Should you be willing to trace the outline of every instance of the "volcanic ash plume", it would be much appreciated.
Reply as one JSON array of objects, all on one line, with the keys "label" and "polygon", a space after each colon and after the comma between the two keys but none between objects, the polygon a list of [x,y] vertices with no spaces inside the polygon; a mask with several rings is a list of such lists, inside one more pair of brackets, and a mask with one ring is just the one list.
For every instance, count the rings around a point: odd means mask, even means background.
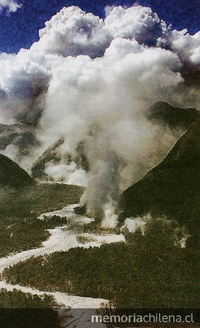
[{"label": "volcanic ash plume", "polygon": [[[0,114],[1,122],[20,123],[34,130],[38,139],[38,145],[25,156],[16,156],[16,160],[26,168],[42,153],[62,138],[63,142],[54,151],[55,158],[51,157],[45,164],[45,174],[54,181],[87,185],[81,201],[83,205],[87,205],[88,212],[96,217],[105,218],[107,223],[109,215],[113,220],[115,214],[112,208],[116,206],[119,195],[124,189],[142,177],[144,173],[158,163],[169,150],[183,131],[176,131],[150,123],[143,115],[143,111],[157,101],[165,101],[180,107],[198,107],[199,101],[198,89],[200,69],[199,51],[200,47],[199,33],[192,36],[185,31],[173,31],[148,7],[136,6],[126,9],[120,7],[106,8],[107,16],[104,20],[90,13],[83,12],[79,7],[64,8],[51,19],[39,33],[41,39],[28,50],[23,49],[16,55],[0,54],[0,95],[1,101]],[[5,150],[8,155],[11,148]]]}]

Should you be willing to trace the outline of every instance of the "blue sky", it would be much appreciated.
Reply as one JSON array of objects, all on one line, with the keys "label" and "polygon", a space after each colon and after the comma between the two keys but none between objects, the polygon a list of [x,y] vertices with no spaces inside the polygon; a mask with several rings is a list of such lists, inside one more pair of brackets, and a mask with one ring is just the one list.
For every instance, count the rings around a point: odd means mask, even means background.
[{"label": "blue sky", "polygon": [[[17,53],[20,48],[29,48],[34,41],[38,40],[38,30],[44,26],[44,22],[48,20],[64,6],[76,5],[87,12],[91,12],[101,17],[104,17],[104,9],[106,5],[116,5],[131,6],[134,1],[126,0],[99,0],[95,1],[87,0],[21,0],[15,0],[22,6],[14,12],[8,12],[8,8],[3,8],[0,15],[0,52]],[[146,6],[150,6],[157,13],[160,18],[165,20],[168,24],[172,24],[172,27],[179,30],[185,28],[192,34],[200,30],[200,0],[184,0],[180,1],[174,0],[169,1],[157,0],[140,0],[136,3]]]}]

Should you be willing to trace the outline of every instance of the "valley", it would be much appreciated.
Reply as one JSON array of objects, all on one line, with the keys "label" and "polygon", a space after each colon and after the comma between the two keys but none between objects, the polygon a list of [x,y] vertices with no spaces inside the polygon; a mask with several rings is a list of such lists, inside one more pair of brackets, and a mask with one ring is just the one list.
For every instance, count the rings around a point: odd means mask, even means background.
[{"label": "valley", "polygon": [[[55,217],[55,215],[60,218],[64,217],[68,224],[61,227],[57,227],[49,230],[50,236],[47,240],[43,242],[41,247],[33,249],[5,257],[0,259],[0,273],[2,277],[0,283],[0,288],[9,291],[18,290],[24,293],[41,296],[45,294],[53,297],[59,309],[60,308],[64,308],[68,309],[67,313],[66,317],[73,316],[73,308],[78,309],[98,309],[103,304],[107,304],[108,300],[97,298],[81,297],[59,292],[50,292],[46,288],[39,290],[22,285],[16,284],[10,284],[5,281],[2,274],[4,269],[31,258],[41,256],[46,260],[46,255],[54,252],[65,251],[71,248],[80,247],[88,248],[89,247],[99,247],[104,243],[108,243],[124,241],[124,235],[98,235],[100,236],[84,234],[82,230],[84,224],[88,224],[92,221],[89,218],[75,214],[73,208],[78,205],[74,204],[66,207],[59,211],[59,210],[42,214],[37,220],[45,221],[48,218]],[[89,320],[90,316],[93,312],[87,310],[84,315],[80,324],[79,322],[80,327]],[[89,241],[82,244],[77,242],[77,236],[84,238]],[[75,319],[77,315],[77,309],[74,313]],[[72,312],[68,310],[72,308]]]},{"label": "valley", "polygon": [[0,0],[0,115],[0,328],[132,328],[171,328],[171,322],[107,322],[91,322],[91,316],[114,315],[125,316],[133,311],[184,312],[191,310],[195,315],[194,325],[181,320],[180,325],[174,324],[174,328],[191,328],[200,324],[200,95],[200,36],[197,4],[187,0],[179,2],[114,0],[96,1],[80,0],[68,1],[60,0],[52,1]]},{"label": "valley", "polygon": [[[109,194],[94,194],[99,203],[93,218],[91,210],[84,201],[90,188],[62,183],[56,183],[48,180],[44,182],[48,161],[52,164],[57,153],[57,147],[63,146],[64,141],[60,140],[44,152],[33,167],[38,180],[34,179],[14,162],[2,155],[0,159],[0,176],[7,178],[1,180],[0,256],[1,291],[0,301],[13,309],[20,307],[27,300],[35,306],[48,308],[58,316],[53,328],[57,325],[81,328],[93,328],[90,318],[92,313],[126,310],[132,308],[159,308],[163,309],[200,308],[199,298],[200,246],[198,239],[199,229],[199,184],[199,114],[193,109],[188,109],[188,115],[184,114],[180,123],[174,111],[182,114],[182,109],[159,102],[146,111],[147,119],[157,125],[171,129],[175,142],[161,161],[144,174],[137,182],[133,180],[133,184],[119,195],[117,202],[109,198],[110,186],[101,192]],[[85,169],[87,160],[84,153],[84,145],[79,146],[79,154],[76,158],[76,164]],[[105,184],[115,183],[114,169],[111,178]],[[54,164],[58,165],[61,158],[56,156]],[[106,328],[103,323],[98,327]],[[71,161],[68,154],[66,160]]]}]

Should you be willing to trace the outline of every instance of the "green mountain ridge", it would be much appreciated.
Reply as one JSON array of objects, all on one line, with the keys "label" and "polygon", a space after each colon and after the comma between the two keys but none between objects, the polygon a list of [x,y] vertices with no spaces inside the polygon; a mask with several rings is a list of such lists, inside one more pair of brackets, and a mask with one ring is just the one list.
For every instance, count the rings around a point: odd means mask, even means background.
[{"label": "green mountain ridge", "polygon": [[186,133],[179,139],[163,161],[147,173],[141,180],[134,184],[121,194],[120,206],[122,213],[120,217],[122,221],[127,217],[131,217],[142,216],[148,213],[155,217],[165,216],[170,219],[175,219],[181,224],[186,226],[190,232],[195,233],[200,229],[200,143],[200,120],[190,125]]},{"label": "green mountain ridge", "polygon": [[147,110],[143,112],[146,118],[154,123],[165,125],[173,129],[179,128],[186,129],[194,122],[200,118],[200,112],[194,108],[184,108],[176,107],[172,106],[166,102],[158,101],[147,109]]},{"label": "green mountain ridge", "polygon": [[0,186],[3,187],[14,188],[18,188],[30,186],[34,184],[34,180],[30,177],[28,173],[20,167],[13,161],[9,158],[5,156],[2,154],[0,154]]}]

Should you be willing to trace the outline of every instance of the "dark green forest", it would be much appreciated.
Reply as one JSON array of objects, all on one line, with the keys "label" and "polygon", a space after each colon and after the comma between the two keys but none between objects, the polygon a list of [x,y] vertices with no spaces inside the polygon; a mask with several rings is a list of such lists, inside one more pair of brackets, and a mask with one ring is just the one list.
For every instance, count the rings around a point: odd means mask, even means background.
[{"label": "dark green forest", "polygon": [[61,218],[55,215],[52,217],[46,217],[45,220],[40,220],[36,218],[18,219],[9,218],[0,221],[0,258],[12,253],[16,253],[30,249],[37,248],[42,246],[42,242],[46,240],[51,234],[46,229],[52,229],[58,226],[67,225],[67,220],[65,217]]},{"label": "dark green forest", "polygon": [[179,237],[179,231],[177,223],[163,219],[151,220],[147,223],[144,236],[139,229],[134,234],[126,233],[126,242],[116,243],[108,245],[106,243],[99,248],[88,248],[90,249],[77,248],[71,249],[67,252],[58,252],[48,255],[29,259],[4,270],[3,277],[9,282],[13,284],[18,283],[25,286],[33,286],[42,290],[61,291],[76,295],[109,299],[113,301],[117,308],[185,308],[200,307],[199,290],[200,292],[200,249],[193,249],[188,242],[188,247],[182,249],[177,241]]},{"label": "dark green forest", "polygon": [[193,123],[177,142],[164,159],[156,166],[151,170],[145,174],[143,178],[131,186],[122,193],[120,201],[121,210],[120,221],[123,222],[126,217],[131,217],[143,216],[149,213],[156,218],[157,217],[165,216],[169,219],[174,219],[178,221],[180,225],[184,225],[190,232],[193,237],[194,247],[198,247],[199,242],[200,224],[200,173],[200,120]]},{"label": "dark green forest", "polygon": [[41,213],[48,212],[60,209],[70,204],[78,203],[82,194],[84,189],[80,187],[72,185],[60,184],[37,184],[35,185],[18,190],[14,188],[12,189],[2,189],[0,193],[0,214],[2,219],[5,219],[9,217],[19,218],[32,217],[38,217]]},{"label": "dark green forest", "polygon": [[12,292],[5,289],[2,289],[0,293],[0,324],[1,328],[28,328],[60,328],[58,314],[54,309],[57,305],[52,297],[45,294],[45,295],[40,297],[36,295],[33,295],[28,293],[24,293],[15,289]]},{"label": "dark green forest", "polygon": [[66,218],[60,218],[55,216],[51,218],[45,218],[45,220],[38,220],[37,218],[41,213],[48,212],[60,209],[65,206],[75,203],[78,203],[84,188],[62,184],[61,184],[44,184],[40,185],[36,185],[18,190],[14,189],[2,190],[0,194],[0,258],[11,253],[14,253],[29,249],[40,247],[42,242],[48,238],[50,234],[46,229],[50,229],[67,224]]}]

